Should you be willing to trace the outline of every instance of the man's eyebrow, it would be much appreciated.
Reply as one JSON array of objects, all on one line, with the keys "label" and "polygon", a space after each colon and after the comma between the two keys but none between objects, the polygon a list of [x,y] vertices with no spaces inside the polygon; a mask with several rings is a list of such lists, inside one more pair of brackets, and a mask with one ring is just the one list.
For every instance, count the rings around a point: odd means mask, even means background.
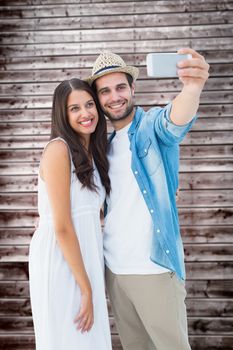
[{"label": "man's eyebrow", "polygon": [[[105,86],[107,87],[100,88],[98,91],[98,93],[105,90],[109,90],[109,87]],[[125,82],[121,83],[120,83],[116,85],[116,87],[125,86],[127,86],[127,83],[123,83]]]},{"label": "man's eyebrow", "polygon": [[122,86],[127,86],[127,83],[121,83],[117,84],[117,87]]},{"label": "man's eyebrow", "polygon": [[97,91],[100,92],[104,90],[108,90],[110,88],[106,87],[102,87],[104,88],[101,88]]}]

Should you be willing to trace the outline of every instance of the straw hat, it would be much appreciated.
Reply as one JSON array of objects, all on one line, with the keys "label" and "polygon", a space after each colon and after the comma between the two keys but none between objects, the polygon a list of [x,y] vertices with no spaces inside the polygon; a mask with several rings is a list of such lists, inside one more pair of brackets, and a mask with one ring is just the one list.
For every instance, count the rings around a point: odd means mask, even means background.
[{"label": "straw hat", "polygon": [[85,79],[91,86],[94,81],[100,77],[110,73],[117,72],[127,73],[131,75],[134,81],[136,80],[139,74],[139,69],[133,66],[127,66],[123,59],[120,56],[109,51],[103,51],[98,57],[95,62],[93,66],[92,73],[92,75],[86,79]]}]

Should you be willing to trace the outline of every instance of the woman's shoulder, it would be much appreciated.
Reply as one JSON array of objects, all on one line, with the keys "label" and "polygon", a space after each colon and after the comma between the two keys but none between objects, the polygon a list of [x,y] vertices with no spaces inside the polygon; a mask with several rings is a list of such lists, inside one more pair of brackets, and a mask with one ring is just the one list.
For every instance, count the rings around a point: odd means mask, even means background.
[{"label": "woman's shoulder", "polygon": [[40,164],[40,174],[42,179],[44,178],[43,174],[46,169],[50,171],[55,174],[57,173],[61,173],[66,172],[69,170],[70,166],[70,158],[69,149],[67,144],[64,140],[60,138],[56,138],[48,142],[43,151]]},{"label": "woman's shoulder", "polygon": [[62,138],[60,136],[49,141],[46,145],[43,151],[43,156],[53,156],[56,158],[62,156],[68,156],[69,158],[69,148],[67,142]]}]

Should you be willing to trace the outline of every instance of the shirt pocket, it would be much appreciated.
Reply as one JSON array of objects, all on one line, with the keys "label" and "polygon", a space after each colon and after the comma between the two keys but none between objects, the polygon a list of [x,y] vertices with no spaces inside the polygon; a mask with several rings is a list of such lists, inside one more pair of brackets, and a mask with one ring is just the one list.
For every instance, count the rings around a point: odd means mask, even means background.
[{"label": "shirt pocket", "polygon": [[148,175],[152,175],[155,173],[159,166],[161,162],[159,151],[155,149],[150,138],[149,138],[147,139],[146,139],[142,146],[139,148],[138,149],[138,155],[141,162],[145,169],[148,174]]}]

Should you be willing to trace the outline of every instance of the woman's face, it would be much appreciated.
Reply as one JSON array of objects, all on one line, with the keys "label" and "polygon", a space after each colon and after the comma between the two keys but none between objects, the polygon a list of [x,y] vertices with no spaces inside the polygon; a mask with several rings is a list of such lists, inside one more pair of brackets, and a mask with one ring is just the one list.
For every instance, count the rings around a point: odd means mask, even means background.
[{"label": "woman's face", "polygon": [[68,97],[67,104],[67,114],[69,123],[73,130],[77,132],[85,141],[89,143],[90,135],[95,131],[98,121],[98,114],[95,103],[91,95],[87,92],[83,90],[73,90]]}]

